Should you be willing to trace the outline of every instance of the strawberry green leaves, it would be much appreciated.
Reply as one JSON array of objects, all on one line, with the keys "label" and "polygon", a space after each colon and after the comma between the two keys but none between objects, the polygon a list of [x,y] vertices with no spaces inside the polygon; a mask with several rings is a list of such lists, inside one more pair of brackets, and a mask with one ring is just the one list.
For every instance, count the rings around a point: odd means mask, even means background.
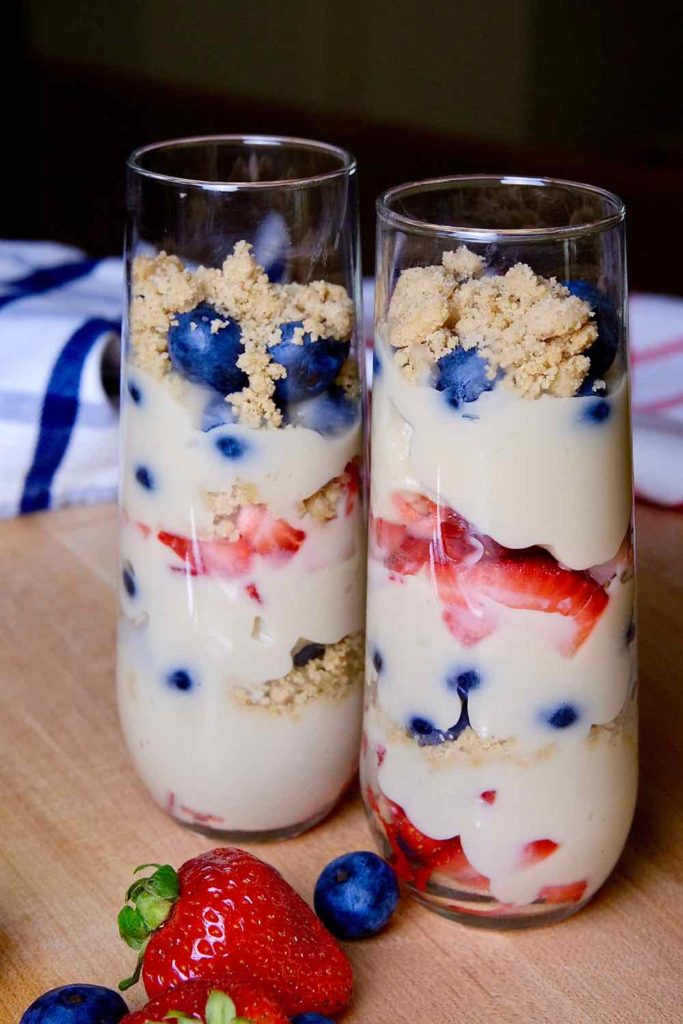
[{"label": "strawberry green leaves", "polygon": [[152,933],[166,921],[179,894],[179,884],[177,872],[171,865],[145,864],[135,869],[135,874],[147,868],[155,868],[153,874],[147,877],[136,879],[126,891],[126,904],[118,914],[118,924],[119,934],[126,944],[139,953],[138,962],[132,977],[119,982],[119,989],[123,991],[135,984],[139,978],[145,949]]},{"label": "strawberry green leaves", "polygon": [[[225,993],[218,990],[213,990],[209,993],[204,1012],[205,1024],[252,1024],[251,1019],[244,1017],[238,1017],[234,1001]],[[173,1020],[180,1024],[197,1024],[197,1018],[188,1016],[183,1011],[171,1010],[165,1013],[165,1020]],[[163,1024],[163,1022],[148,1021],[148,1024]]]}]

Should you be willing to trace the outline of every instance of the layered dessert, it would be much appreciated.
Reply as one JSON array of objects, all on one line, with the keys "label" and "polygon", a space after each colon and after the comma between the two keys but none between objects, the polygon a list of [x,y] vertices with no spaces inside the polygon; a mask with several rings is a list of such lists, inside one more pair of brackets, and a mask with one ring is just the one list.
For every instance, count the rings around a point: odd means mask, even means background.
[{"label": "layered dessert", "polygon": [[192,267],[165,253],[133,260],[127,348],[121,538],[122,559],[118,686],[121,721],[135,765],[157,802],[182,821],[214,831],[268,835],[296,831],[326,814],[355,772],[360,725],[365,561],[360,483],[361,417],[357,362],[352,348],[353,304],[344,287],[320,280],[307,284],[271,282],[245,242],[239,242],[220,268]]},{"label": "layered dessert", "polygon": [[622,849],[634,810],[637,769],[629,401],[619,317],[606,295],[589,281],[545,279],[521,262],[500,273],[490,270],[480,256],[464,247],[443,254],[442,264],[403,270],[378,329],[374,366],[365,725],[362,756],[363,790],[374,827],[400,876],[427,902],[454,916],[524,921],[537,915],[562,917],[586,901],[610,873]]}]

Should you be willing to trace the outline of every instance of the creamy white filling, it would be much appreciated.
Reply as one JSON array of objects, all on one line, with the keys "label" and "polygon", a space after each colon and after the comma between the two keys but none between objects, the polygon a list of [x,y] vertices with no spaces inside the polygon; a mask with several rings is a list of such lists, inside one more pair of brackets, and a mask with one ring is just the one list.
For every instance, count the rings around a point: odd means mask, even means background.
[{"label": "creamy white filling", "polygon": [[[160,381],[136,369],[133,374],[142,396],[139,404],[127,402],[124,437],[126,474],[122,483],[121,557],[134,572],[135,594],[122,593],[123,618],[119,639],[119,707],[127,742],[139,771],[157,801],[184,820],[193,821],[191,811],[212,817],[205,823],[230,831],[274,830],[306,822],[335,800],[356,769],[361,707],[361,686],[355,685],[341,698],[320,697],[289,713],[273,715],[265,708],[246,708],[235,701],[232,690],[284,676],[292,669],[292,649],[302,641],[329,644],[363,628],[365,556],[360,496],[351,515],[345,515],[343,497],[338,518],[324,523],[300,514],[299,502],[340,474],[362,446],[359,422],[339,437],[327,438],[301,427],[257,431],[232,423],[203,433],[200,422],[211,393],[179,379]],[[212,514],[204,499],[206,492],[227,492],[235,481],[252,484],[273,517],[283,517],[307,536],[293,557],[253,555],[249,568],[237,575],[186,574],[182,559],[156,537],[160,530],[188,539],[212,537]],[[215,447],[219,436],[235,438],[245,452],[237,459],[226,459]],[[169,674],[180,670],[189,674],[192,686],[183,691],[169,683]],[[146,490],[134,476],[141,465],[153,476],[154,487]]]},{"label": "creamy white filling", "polygon": [[585,418],[587,409],[601,399],[590,397],[521,399],[501,384],[457,410],[449,407],[440,391],[406,380],[384,349],[381,371],[373,381],[372,507],[374,515],[391,517],[390,492],[398,486],[421,489],[457,511],[480,531],[511,549],[541,544],[568,568],[585,569],[613,558],[625,534],[631,513],[631,472],[628,386],[624,378],[610,383],[608,418],[600,422]]},{"label": "creamy white filling", "polygon": [[[383,794],[403,807],[411,822],[426,835],[439,839],[460,835],[466,856],[477,871],[491,879],[490,894],[502,901],[520,905],[534,901],[543,887],[587,881],[586,896],[592,894],[608,876],[621,853],[633,815],[637,782],[637,755],[635,738],[631,731],[597,730],[588,738],[578,735],[570,742],[557,743],[531,760],[485,753],[477,763],[430,759],[426,752],[413,743],[394,741],[376,723],[372,731],[373,741],[382,743],[386,751],[377,776]],[[523,863],[524,846],[540,839],[550,839],[560,847],[543,861],[529,865]],[[495,791],[495,801],[490,804],[480,798],[484,791]]]},{"label": "creamy white filling", "polygon": [[[448,681],[469,670],[479,673],[480,684],[468,694],[468,712],[472,726],[481,738],[516,739],[520,749],[533,749],[568,733],[586,736],[592,724],[610,722],[619,714],[629,694],[632,658],[626,634],[633,615],[633,582],[612,581],[608,589],[609,602],[587,640],[571,658],[561,654],[560,642],[572,623],[557,614],[507,609],[497,605],[498,623],[492,634],[469,647],[461,646],[443,622],[443,607],[428,575],[398,577],[378,567],[372,570],[367,626],[369,666],[375,649],[382,654],[382,670],[378,676],[377,699],[382,708],[399,727],[406,727],[414,716],[426,718],[438,729],[446,729],[457,723],[462,702]],[[559,732],[547,723],[547,715],[560,704],[572,704],[579,716],[576,724]]]},{"label": "creamy white filling", "polygon": [[361,687],[354,686],[340,699],[324,698],[309,702],[292,714],[272,715],[262,709],[241,707],[230,697],[223,673],[213,665],[202,663],[201,684],[187,694],[164,686],[161,677],[165,663],[163,651],[154,649],[144,631],[123,622],[120,636],[118,683],[120,715],[128,747],[138,771],[157,803],[183,820],[229,831],[269,831],[305,823],[330,806],[339,796],[356,771],[362,702]]},{"label": "creamy white filling", "polygon": [[[361,450],[361,425],[359,419],[346,433],[327,439],[313,430],[292,426],[276,429],[255,430],[238,423],[229,423],[204,432],[201,428],[202,416],[207,404],[217,401],[215,393],[179,378],[161,382],[135,368],[134,375],[143,396],[139,405],[128,401],[124,422],[125,473],[122,482],[122,501],[130,518],[169,532],[187,535],[195,531],[200,536],[210,536],[212,524],[209,509],[202,500],[203,492],[227,492],[236,480],[253,482],[258,488],[260,498],[277,517],[290,514],[299,501],[313,494],[333,477],[343,472],[346,465]],[[215,445],[220,437],[230,437],[244,447],[244,454],[234,459],[226,458]],[[145,466],[154,475],[155,489],[146,491],[134,478],[137,466]]]},{"label": "creamy white filling", "polygon": [[[477,643],[466,647],[450,633],[443,619],[444,608],[429,575],[405,576],[389,573],[371,558],[369,569],[368,612],[369,707],[366,717],[370,764],[379,748],[386,750],[376,777],[383,794],[403,807],[411,822],[426,835],[438,839],[460,835],[465,854],[476,870],[490,878],[493,897],[518,906],[534,901],[543,887],[586,882],[588,896],[605,880],[621,852],[632,817],[637,783],[636,745],[631,725],[590,730],[595,724],[612,722],[622,711],[635,683],[635,663],[628,635],[633,613],[633,581],[614,578],[608,586],[609,603],[586,641],[569,657],[561,652],[573,623],[562,615],[496,607],[496,629]],[[373,390],[371,514],[396,522],[399,517],[391,495],[400,490],[418,491],[457,511],[480,533],[511,549],[543,545],[567,568],[586,569],[614,559],[628,528],[632,504],[627,383],[623,379],[610,381],[609,416],[598,423],[585,415],[598,398],[522,400],[500,385],[459,410],[451,409],[437,390],[407,382],[385,350]],[[415,716],[446,730],[458,721],[462,701],[446,680],[466,671],[477,671],[482,682],[468,696],[468,717],[480,741],[476,756],[445,756],[399,734]],[[547,859],[528,866],[520,860],[526,843],[549,838],[560,845]],[[557,730],[548,720],[549,711],[569,703],[579,714],[571,726]],[[498,740],[511,741],[512,756],[503,756]],[[480,799],[487,789],[497,791],[493,804]],[[367,771],[372,780],[376,762]]]}]

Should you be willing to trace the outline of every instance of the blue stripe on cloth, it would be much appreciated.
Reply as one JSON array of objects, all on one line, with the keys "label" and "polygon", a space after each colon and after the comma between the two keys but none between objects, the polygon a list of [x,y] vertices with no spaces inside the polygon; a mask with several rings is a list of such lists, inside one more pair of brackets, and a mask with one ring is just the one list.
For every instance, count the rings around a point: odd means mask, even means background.
[{"label": "blue stripe on cloth", "polygon": [[42,408],[39,433],[31,466],[26,476],[20,506],[20,513],[32,512],[48,508],[50,504],[50,490],[52,482],[70,442],[73,427],[78,416],[80,382],[84,363],[95,342],[106,332],[119,329],[118,322],[94,317],[82,324],[66,342],[53,367]]},{"label": "blue stripe on cloth", "polygon": [[0,309],[13,302],[34,295],[38,295],[62,287],[91,273],[98,264],[99,260],[80,260],[54,266],[37,269],[24,277],[8,282],[4,282],[4,286],[13,290],[12,294],[0,296]]},{"label": "blue stripe on cloth", "polygon": [[[33,426],[40,415],[44,398],[43,394],[37,394],[25,392],[8,392],[0,390],[0,423],[5,422],[18,423]],[[78,419],[80,425],[96,428],[108,428],[117,423],[117,418],[114,403],[103,398],[102,403],[80,401]]]}]

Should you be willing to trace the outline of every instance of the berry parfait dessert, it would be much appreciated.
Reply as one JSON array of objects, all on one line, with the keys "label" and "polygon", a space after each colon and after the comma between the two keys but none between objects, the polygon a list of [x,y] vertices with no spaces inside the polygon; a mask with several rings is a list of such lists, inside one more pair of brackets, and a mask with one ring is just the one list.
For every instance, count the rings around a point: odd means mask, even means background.
[{"label": "berry parfait dessert", "polygon": [[585,904],[612,871],[631,824],[637,785],[636,686],[629,396],[625,328],[624,210],[619,198],[595,188],[548,179],[450,178],[395,188],[380,198],[373,404],[365,714],[362,761],[363,796],[380,844],[417,899],[447,916],[478,925],[517,927],[563,919]]},{"label": "berry parfait dessert", "polygon": [[354,160],[342,150],[297,139],[218,137],[157,144],[135,152],[129,161],[128,300],[123,378],[123,448],[121,494],[121,610],[118,649],[118,696],[124,733],[136,767],[157,803],[180,821],[196,828],[255,840],[297,834],[326,815],[354,775],[360,734],[365,562],[361,484],[362,425],[356,328],[358,275]]}]

